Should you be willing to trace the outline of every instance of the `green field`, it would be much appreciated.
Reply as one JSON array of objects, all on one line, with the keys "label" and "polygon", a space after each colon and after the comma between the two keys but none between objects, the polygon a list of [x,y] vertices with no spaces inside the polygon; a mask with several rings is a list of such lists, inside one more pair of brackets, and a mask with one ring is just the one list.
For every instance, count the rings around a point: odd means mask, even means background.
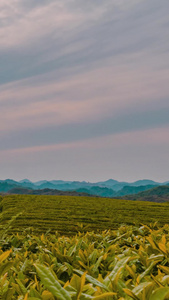
[{"label": "green field", "polygon": [[[2,197],[0,201],[1,215],[0,226],[0,299],[5,300],[102,300],[169,300],[169,223],[169,212],[167,203],[161,204],[157,203],[98,198],[57,196],[34,196],[16,195]],[[146,225],[138,226],[141,222]],[[44,233],[50,229],[51,233]]]},{"label": "green field", "polygon": [[21,232],[26,228],[33,227],[36,232],[45,232],[50,229],[53,234],[56,231],[62,234],[71,235],[79,231],[93,231],[118,228],[122,224],[142,224],[140,223],[149,224],[158,221],[160,226],[169,223],[169,204],[167,203],[160,204],[158,203],[135,201],[102,198],[86,197],[58,196],[43,196],[21,195],[11,195],[2,197],[0,202],[1,212],[0,224],[4,226],[11,218],[19,213],[21,213],[12,224],[12,232]]}]

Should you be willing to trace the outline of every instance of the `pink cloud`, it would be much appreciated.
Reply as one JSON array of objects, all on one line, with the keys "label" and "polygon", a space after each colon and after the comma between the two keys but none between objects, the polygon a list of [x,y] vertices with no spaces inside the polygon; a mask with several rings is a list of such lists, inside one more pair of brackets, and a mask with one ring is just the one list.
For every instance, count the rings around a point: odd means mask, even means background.
[{"label": "pink cloud", "polygon": [[80,141],[65,143],[61,143],[49,145],[34,146],[30,147],[18,148],[6,150],[0,150],[1,157],[11,155],[24,154],[52,152],[56,152],[62,150],[78,149],[79,148],[85,149],[87,151],[93,149],[97,151],[106,149],[111,149],[124,148],[129,146],[131,148],[136,146],[139,147],[146,147],[148,146],[155,147],[159,145],[163,146],[168,145],[169,147],[169,141],[167,138],[169,135],[169,127],[162,128],[158,128],[146,130],[141,130],[125,132],[126,133],[113,134],[101,137],[81,140]]},{"label": "pink cloud", "polygon": [[14,83],[1,86],[0,103],[1,103],[0,118],[0,132],[14,130],[21,128],[31,128],[49,125],[59,125],[75,123],[85,123],[103,119],[108,117],[112,117],[125,112],[127,110],[128,112],[133,111],[152,110],[152,107],[159,108],[164,107],[168,108],[169,102],[160,102],[158,98],[167,98],[169,93],[168,78],[168,70],[152,70],[148,69],[144,66],[138,70],[129,68],[126,66],[113,66],[112,64],[108,66],[97,68],[95,70],[86,72],[82,74],[74,75],[73,77],[58,81],[44,82],[40,83],[40,78],[36,85],[33,84],[34,79],[25,80]]}]

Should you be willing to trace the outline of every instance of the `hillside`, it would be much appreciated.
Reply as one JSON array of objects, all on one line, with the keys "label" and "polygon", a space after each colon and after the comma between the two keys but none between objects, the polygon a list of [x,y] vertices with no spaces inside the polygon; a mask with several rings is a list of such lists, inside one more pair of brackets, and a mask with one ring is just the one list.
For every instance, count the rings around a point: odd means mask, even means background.
[{"label": "hillside", "polygon": [[4,182],[0,182],[0,192],[1,192],[5,193],[14,188],[20,188],[18,187],[22,188],[22,185],[18,185],[20,184],[16,182],[17,183],[9,183],[6,181]]},{"label": "hillside", "polygon": [[145,185],[141,186],[125,186],[120,190],[117,192],[116,191],[116,195],[117,197],[127,195],[136,194],[143,191],[146,191],[153,188],[155,186],[153,185]]},{"label": "hillside", "polygon": [[90,195],[95,195],[103,197],[110,197],[110,198],[123,196],[126,195],[135,194],[140,192],[141,191],[149,190],[150,189],[154,187],[154,185],[146,185],[144,186],[125,186],[120,190],[116,191],[112,189],[105,187],[96,186],[88,187],[84,188],[76,189],[76,191],[82,193],[86,193]]},{"label": "hillside", "polygon": [[[84,192],[72,191],[62,191],[54,189],[44,188],[46,189],[35,190],[27,188],[21,187],[15,187],[11,189],[7,192],[7,194],[30,195],[59,195],[76,196],[89,196],[88,194]],[[91,194],[90,196],[92,196]]]},{"label": "hillside", "polygon": [[116,197],[116,195],[117,193],[112,189],[105,187],[94,186],[92,187],[84,188],[80,188],[76,190],[78,192],[83,193],[81,192],[91,195],[96,195],[102,197]]},{"label": "hillside", "polygon": [[168,203],[163,204],[139,201],[132,201],[116,199],[88,197],[62,196],[19,195],[9,195],[7,196],[1,197],[0,205],[1,211],[1,224],[3,224],[3,228],[8,221],[13,217],[21,213],[16,219],[13,224],[11,230],[13,231],[21,232],[28,227],[33,227],[36,232],[45,232],[50,229],[53,232],[58,231],[64,234],[73,234],[80,230],[83,223],[83,231],[85,229],[91,231],[104,230],[117,228],[121,224],[128,224],[143,223],[148,224],[157,221],[162,225],[169,222],[169,216]]},{"label": "hillside", "polygon": [[148,190],[143,192],[138,193],[133,195],[129,195],[124,197],[125,199],[134,200],[148,201],[157,202],[169,202],[169,186],[167,185],[163,186],[159,186]]}]

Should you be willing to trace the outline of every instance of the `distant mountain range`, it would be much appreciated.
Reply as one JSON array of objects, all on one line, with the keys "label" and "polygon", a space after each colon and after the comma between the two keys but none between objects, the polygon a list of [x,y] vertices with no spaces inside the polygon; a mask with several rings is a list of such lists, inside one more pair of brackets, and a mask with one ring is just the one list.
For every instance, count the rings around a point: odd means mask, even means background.
[{"label": "distant mountain range", "polygon": [[[49,188],[42,189],[38,190],[40,189],[35,190],[27,188],[21,187],[18,186],[11,189],[7,194],[15,194],[32,195],[57,195],[74,196],[90,196],[87,194],[82,192],[82,193],[74,191],[62,191],[54,189],[47,189]],[[95,195],[91,195],[91,197],[96,197]]]},{"label": "distant mountain range", "polygon": [[[88,195],[106,197],[122,197],[126,196],[126,198],[131,199],[138,199],[144,200],[145,197],[148,197],[145,191],[150,191],[155,188],[159,188],[165,186],[169,189],[169,181],[167,182],[161,183],[146,179],[136,181],[132,183],[124,182],[120,182],[116,180],[112,179],[105,181],[98,182],[94,183],[83,181],[70,181],[56,180],[48,181],[44,180],[35,182],[33,182],[27,179],[24,179],[20,181],[15,181],[11,179],[7,179],[5,180],[0,180],[0,193],[19,194],[39,194],[62,195]],[[155,189],[156,192],[159,192],[159,189]]]}]

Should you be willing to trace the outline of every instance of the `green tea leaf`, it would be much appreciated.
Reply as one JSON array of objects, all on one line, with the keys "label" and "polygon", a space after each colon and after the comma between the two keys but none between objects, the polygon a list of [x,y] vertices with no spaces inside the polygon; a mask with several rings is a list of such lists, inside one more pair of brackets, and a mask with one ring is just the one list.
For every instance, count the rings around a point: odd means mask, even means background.
[{"label": "green tea leaf", "polygon": [[117,274],[120,269],[122,270],[123,269],[130,258],[131,257],[124,257],[124,258],[117,262],[114,268],[110,274],[105,278],[104,282],[107,283],[110,281],[113,281],[116,277]]},{"label": "green tea leaf", "polygon": [[56,279],[49,268],[40,264],[34,264],[35,267],[42,282],[45,286],[53,295],[57,297],[61,300],[71,300],[71,297],[70,297],[68,292],[64,289]]},{"label": "green tea leaf", "polygon": [[[87,274],[86,273],[86,278],[88,281],[96,286],[98,286],[108,291],[109,291],[108,287],[104,284],[99,281],[91,276]],[[77,274],[83,275],[84,273],[82,271],[75,269],[74,268],[74,272],[79,273]]]},{"label": "green tea leaf", "polygon": [[104,299],[108,297],[111,297],[117,294],[113,292],[107,292],[109,293],[105,293],[101,295],[93,297],[93,300],[100,300]]},{"label": "green tea leaf", "polygon": [[160,288],[156,290],[155,291],[152,295],[151,294],[150,300],[164,300],[165,298],[169,293],[169,288],[167,287],[163,287],[165,288]]}]

